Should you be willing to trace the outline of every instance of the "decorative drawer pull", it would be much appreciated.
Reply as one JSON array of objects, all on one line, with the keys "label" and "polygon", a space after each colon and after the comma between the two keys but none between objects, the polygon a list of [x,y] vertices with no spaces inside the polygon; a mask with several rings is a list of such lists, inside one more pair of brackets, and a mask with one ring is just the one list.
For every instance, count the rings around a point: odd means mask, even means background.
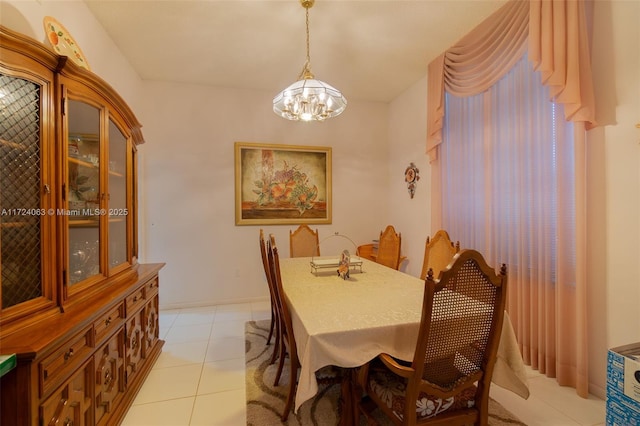
[{"label": "decorative drawer pull", "polygon": [[73,426],[74,424],[73,420],[67,417],[64,421],[63,425],[66,426]]},{"label": "decorative drawer pull", "polygon": [[138,344],[138,340],[137,338],[133,340],[132,339],[131,345],[132,349],[133,349],[137,348]]},{"label": "decorative drawer pull", "polygon": [[109,316],[105,321],[105,326],[109,326],[111,324],[112,320],[111,316],[110,318]]},{"label": "decorative drawer pull", "polygon": [[135,297],[134,295],[133,301],[134,303],[137,302],[138,298],[137,294]]},{"label": "decorative drawer pull", "polygon": [[113,379],[113,377],[110,370],[107,370],[105,373],[104,382],[105,386],[109,387]]},{"label": "decorative drawer pull", "polygon": [[70,359],[74,355],[74,351],[73,348],[70,348],[69,351],[64,354],[64,360],[66,361]]}]

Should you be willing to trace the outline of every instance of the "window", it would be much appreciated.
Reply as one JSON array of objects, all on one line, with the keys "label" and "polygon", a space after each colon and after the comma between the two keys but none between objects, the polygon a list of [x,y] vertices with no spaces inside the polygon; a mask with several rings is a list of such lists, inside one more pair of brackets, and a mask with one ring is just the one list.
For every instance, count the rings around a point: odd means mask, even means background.
[{"label": "window", "polygon": [[[524,287],[556,284],[558,268],[564,267],[563,277],[575,280],[575,217],[573,123],[565,121],[562,105],[551,102],[548,88],[543,84],[525,54],[515,67],[488,91],[471,97],[459,98],[446,93],[445,102],[446,109],[441,149],[442,185],[442,224],[452,237],[462,242],[460,246],[480,250],[494,266],[505,262],[508,266],[510,283]],[[559,246],[572,252],[563,265],[557,263]],[[571,271],[569,278],[565,271]]]}]

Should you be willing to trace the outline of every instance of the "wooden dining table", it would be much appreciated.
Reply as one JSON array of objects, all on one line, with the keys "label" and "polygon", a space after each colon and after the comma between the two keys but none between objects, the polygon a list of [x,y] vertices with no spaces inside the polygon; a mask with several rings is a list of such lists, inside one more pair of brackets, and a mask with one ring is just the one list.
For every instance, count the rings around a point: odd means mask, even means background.
[{"label": "wooden dining table", "polygon": [[[363,261],[358,270],[352,270],[348,279],[340,278],[334,268],[314,269],[311,264],[319,258],[280,258],[280,267],[285,297],[292,314],[292,323],[301,367],[295,399],[295,412],[306,401],[314,397],[318,390],[315,372],[326,366],[336,366],[351,369],[364,365],[381,353],[387,353],[398,359],[409,361],[413,359],[421,317],[424,288],[424,280],[365,259],[351,258]],[[509,316],[505,315],[492,382],[527,399],[529,394],[526,372]]]}]

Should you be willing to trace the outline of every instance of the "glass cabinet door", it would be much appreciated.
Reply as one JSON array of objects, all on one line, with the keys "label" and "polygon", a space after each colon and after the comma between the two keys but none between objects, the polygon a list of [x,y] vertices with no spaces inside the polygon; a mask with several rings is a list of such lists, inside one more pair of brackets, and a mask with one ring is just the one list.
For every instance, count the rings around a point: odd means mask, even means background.
[{"label": "glass cabinet door", "polygon": [[36,298],[43,296],[42,279],[42,221],[48,212],[42,210],[41,189],[41,134],[41,86],[30,81],[0,73],[0,209],[2,213],[0,217],[1,291],[1,308],[5,309]]},{"label": "glass cabinet door", "polygon": [[109,191],[108,202],[108,217],[109,221],[108,232],[109,245],[108,256],[108,264],[110,269],[126,263],[128,259],[127,231],[128,227],[130,212],[127,189],[127,172],[129,168],[127,164],[128,154],[127,139],[114,122],[109,119],[109,160],[108,185]]},{"label": "glass cabinet door", "polygon": [[95,106],[76,100],[69,100],[68,104],[67,179],[67,189],[66,193],[68,225],[68,284],[72,286],[88,278],[102,273],[100,258],[101,237],[100,226],[102,211],[104,207],[101,183],[102,154],[100,133],[101,110]]}]

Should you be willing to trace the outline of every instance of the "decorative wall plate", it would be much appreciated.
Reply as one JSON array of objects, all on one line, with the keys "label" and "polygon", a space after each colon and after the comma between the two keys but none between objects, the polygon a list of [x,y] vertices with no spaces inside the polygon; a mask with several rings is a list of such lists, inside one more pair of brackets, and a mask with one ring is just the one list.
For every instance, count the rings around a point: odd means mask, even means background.
[{"label": "decorative wall plate", "polygon": [[47,38],[54,49],[58,54],[69,57],[72,61],[81,67],[90,70],[89,65],[82,51],[74,39],[62,24],[59,23],[54,17],[46,16],[43,20],[44,29]]},{"label": "decorative wall plate", "polygon": [[410,195],[410,199],[414,197],[417,182],[420,178],[419,174],[419,170],[412,161],[409,166],[405,170],[405,181],[407,184],[408,191]]}]

